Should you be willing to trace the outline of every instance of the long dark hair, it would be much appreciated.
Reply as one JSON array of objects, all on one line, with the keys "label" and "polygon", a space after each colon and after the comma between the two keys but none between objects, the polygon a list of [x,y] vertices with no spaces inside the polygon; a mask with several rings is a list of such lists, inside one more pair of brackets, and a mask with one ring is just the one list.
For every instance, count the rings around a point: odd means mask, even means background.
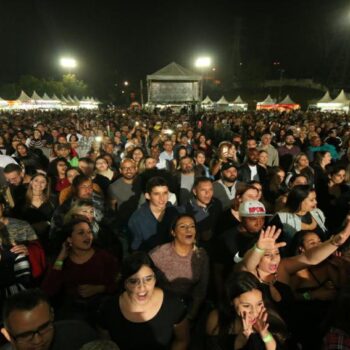
[{"label": "long dark hair", "polygon": [[320,234],[316,232],[312,231],[304,230],[302,230],[295,233],[290,243],[289,251],[291,252],[293,256],[298,255],[301,253],[300,250],[301,247],[303,247],[305,239],[305,237],[309,234],[314,234],[318,236],[322,243],[322,238]]},{"label": "long dark hair", "polygon": [[277,342],[284,342],[286,338],[286,327],[283,321],[280,317],[271,307],[269,302],[266,298],[260,283],[256,276],[248,272],[232,273],[226,281],[225,285],[224,296],[219,306],[218,313],[219,311],[219,321],[218,326],[219,336],[227,336],[234,321],[239,317],[232,302],[236,298],[245,293],[255,290],[261,291],[265,307],[268,313],[268,322],[270,325],[270,331],[276,338]]},{"label": "long dark hair", "polygon": [[[67,165],[67,169],[69,167],[69,163],[66,158],[62,157],[58,157],[56,158],[50,162],[48,170],[48,176],[53,180],[57,179],[58,178],[58,174],[57,165],[59,162],[63,162]],[[57,181],[52,181],[55,182]]]},{"label": "long dark hair", "polygon": [[304,199],[307,198],[310,193],[316,191],[311,186],[307,185],[298,185],[294,187],[293,187],[289,193],[287,199],[285,207],[287,212],[295,213],[296,212],[300,209],[300,206]]}]

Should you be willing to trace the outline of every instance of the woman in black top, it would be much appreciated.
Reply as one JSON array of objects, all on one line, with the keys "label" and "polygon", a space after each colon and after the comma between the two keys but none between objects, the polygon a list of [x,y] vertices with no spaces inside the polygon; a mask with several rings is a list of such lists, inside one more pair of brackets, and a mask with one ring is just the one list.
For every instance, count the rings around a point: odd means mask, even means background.
[{"label": "woman in black top", "polygon": [[318,203],[318,207],[325,212],[328,212],[329,208],[330,196],[328,192],[328,184],[329,180],[327,172],[327,167],[331,162],[332,158],[330,152],[316,152],[314,162],[312,165],[315,175],[315,188],[317,195]]},{"label": "woman in black top", "polygon": [[291,292],[291,279],[294,274],[301,270],[320,263],[326,259],[340,247],[350,237],[350,219],[348,219],[347,225],[344,230],[334,236],[330,239],[311,248],[296,256],[281,259],[279,251],[279,248],[284,246],[286,242],[275,243],[278,238],[281,231],[276,229],[274,226],[261,231],[259,239],[252,249],[245,254],[242,264],[242,269],[252,273],[258,278],[265,290],[269,298],[274,304],[276,308],[292,330],[296,329],[296,316],[295,304]]},{"label": "woman in black top", "polygon": [[48,178],[44,174],[38,173],[31,178],[26,194],[26,201],[22,204],[21,211],[21,219],[25,220],[32,226],[39,238],[42,244],[46,245],[47,243],[51,219],[56,205],[50,196],[50,188]]},{"label": "woman in black top", "polygon": [[246,272],[239,272],[241,273],[231,274],[225,285],[225,295],[218,310],[212,310],[208,318],[206,327],[207,337],[207,350],[239,350],[274,350],[284,343],[286,333],[284,323],[277,314],[270,309],[266,303],[262,289],[258,279],[250,273]]},{"label": "woman in black top", "polygon": [[184,317],[186,313],[185,307],[180,300],[164,291],[156,286],[157,281],[156,270],[153,263],[146,253],[141,252],[137,252],[126,258],[122,270],[121,283],[122,291],[118,298],[114,297],[107,300],[102,306],[99,311],[99,321],[100,327],[108,331],[110,337],[119,346],[121,350],[128,350],[149,349],[156,350],[173,348],[174,349],[187,349],[189,340],[188,322]]}]

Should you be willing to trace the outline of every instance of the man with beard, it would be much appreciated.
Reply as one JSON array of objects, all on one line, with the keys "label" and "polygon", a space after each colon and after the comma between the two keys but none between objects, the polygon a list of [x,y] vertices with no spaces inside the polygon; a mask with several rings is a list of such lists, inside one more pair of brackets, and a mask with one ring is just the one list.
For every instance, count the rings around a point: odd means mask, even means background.
[{"label": "man with beard", "polygon": [[185,156],[181,158],[179,163],[180,169],[176,175],[178,188],[179,188],[178,201],[179,205],[183,205],[190,199],[191,193],[195,179],[195,178],[199,176],[203,176],[205,174],[198,174],[198,172],[204,172],[202,168],[198,168],[196,173],[193,160],[190,156]]},{"label": "man with beard", "polygon": [[285,138],[285,143],[284,145],[279,147],[278,151],[280,166],[287,172],[290,168],[292,164],[294,157],[301,152],[300,148],[296,145],[295,144],[295,139],[293,135],[294,134],[287,134]]},{"label": "man with beard", "polygon": [[247,161],[239,168],[238,175],[238,180],[247,183],[254,180],[259,181],[263,186],[266,182],[267,175],[266,171],[263,167],[258,164],[259,152],[256,148],[252,148],[247,150]]},{"label": "man with beard", "polygon": [[[123,207],[129,202],[131,198],[135,197],[134,185],[135,179],[137,175],[137,167],[135,161],[126,157],[121,163],[119,169],[121,177],[115,181],[109,186],[108,191],[109,196],[110,204],[112,208],[118,210],[119,214]],[[136,207],[128,214],[131,214],[138,207],[136,202]]]},{"label": "man with beard", "polygon": [[233,162],[227,162],[222,165],[220,173],[221,177],[219,180],[215,181],[213,185],[214,193],[214,197],[220,200],[224,210],[228,209],[231,205],[232,200],[235,198],[236,192],[237,179],[238,171],[238,165]]},{"label": "man with beard", "polygon": [[26,199],[26,194],[31,177],[25,174],[24,170],[18,164],[10,163],[3,169],[4,176],[8,184],[8,188],[6,196],[11,208],[11,216],[16,217],[16,218],[21,216],[20,209],[22,205]]},{"label": "man with beard", "polygon": [[223,284],[227,276],[233,269],[235,264],[237,264],[242,261],[245,253],[254,246],[258,239],[260,231],[262,230],[265,224],[265,217],[270,215],[266,214],[265,206],[260,202],[255,200],[251,200],[240,203],[239,210],[240,224],[226,231],[218,237],[214,245],[212,259],[214,266],[214,275],[217,292],[218,297],[222,296],[223,288]]}]

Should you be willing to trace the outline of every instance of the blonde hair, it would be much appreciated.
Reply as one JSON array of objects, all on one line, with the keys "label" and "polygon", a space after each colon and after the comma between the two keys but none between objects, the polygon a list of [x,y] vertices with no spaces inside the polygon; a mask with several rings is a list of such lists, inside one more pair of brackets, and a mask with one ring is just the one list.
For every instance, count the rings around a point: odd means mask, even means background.
[{"label": "blonde hair", "polygon": [[64,219],[64,224],[66,224],[71,221],[74,217],[78,216],[82,216],[79,213],[82,207],[90,207],[94,208],[93,202],[90,200],[86,200],[82,199],[84,200],[79,200],[75,201],[69,211],[65,214]]}]

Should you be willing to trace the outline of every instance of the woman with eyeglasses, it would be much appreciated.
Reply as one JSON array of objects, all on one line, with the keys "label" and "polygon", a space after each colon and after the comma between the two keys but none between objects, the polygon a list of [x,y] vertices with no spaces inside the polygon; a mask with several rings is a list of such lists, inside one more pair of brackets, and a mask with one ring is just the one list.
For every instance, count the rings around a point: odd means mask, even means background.
[{"label": "woman with eyeglasses", "polygon": [[187,317],[190,321],[195,319],[199,309],[205,298],[207,289],[209,273],[209,263],[207,254],[204,249],[196,247],[196,226],[194,218],[188,214],[183,214],[177,217],[171,228],[171,234],[174,238],[172,242],[157,247],[150,252],[150,256],[158,269],[160,270],[164,278],[164,288],[172,292],[182,298],[188,306],[188,312]]},{"label": "woman with eyeglasses", "polygon": [[123,350],[154,349],[158,350],[165,349],[187,349],[189,341],[189,333],[187,320],[185,318],[186,310],[184,304],[176,297],[164,290],[164,291],[157,286],[157,270],[149,256],[143,252],[136,252],[126,258],[122,267],[121,280],[121,292],[117,298],[113,297],[109,298],[102,306],[99,311],[98,323],[101,328],[107,331],[111,339]]}]

